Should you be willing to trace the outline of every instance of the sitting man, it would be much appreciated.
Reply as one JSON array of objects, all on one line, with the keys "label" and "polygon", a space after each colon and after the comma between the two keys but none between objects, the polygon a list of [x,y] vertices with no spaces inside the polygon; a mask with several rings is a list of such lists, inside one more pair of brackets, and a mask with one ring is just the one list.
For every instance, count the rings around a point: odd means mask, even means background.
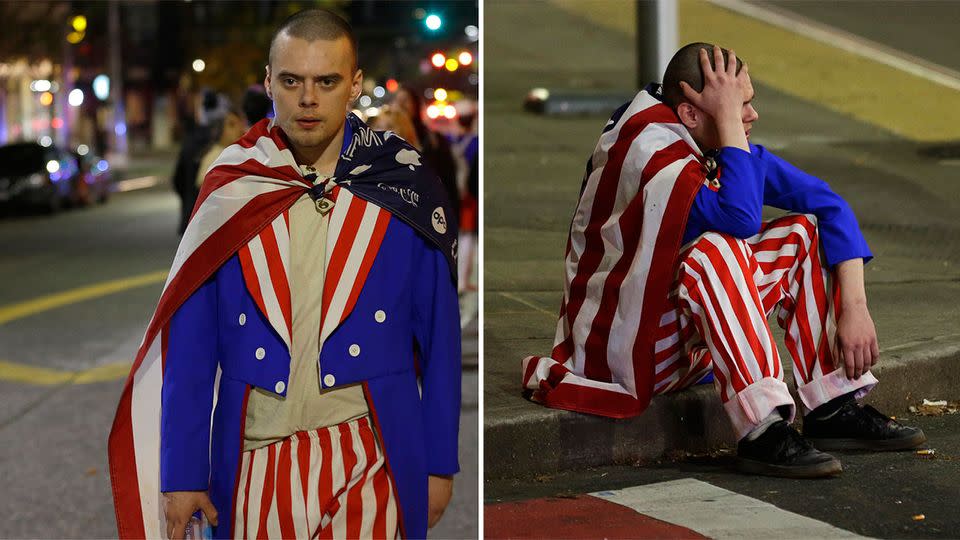
[{"label": "sitting man", "polygon": [[[654,395],[685,388],[713,377],[739,442],[737,465],[742,472],[791,477],[819,477],[841,473],[841,462],[820,450],[896,450],[916,447],[927,440],[921,430],[901,425],[859,401],[878,381],[870,371],[879,356],[876,333],[866,302],[863,266],[872,256],[850,207],[823,182],[747,140],[758,115],[752,104],[754,92],[747,69],[732,53],[709,44],[695,42],[680,49],[669,62],[662,87],[653,84],[615,112],[604,130],[588,165],[566,247],[564,294],[552,357],[527,357],[523,363],[523,384],[533,399],[548,406],[615,417],[640,415]],[[795,404],[784,381],[780,357],[766,318],[777,308],[805,416],[803,437],[788,424],[795,417]],[[792,213],[768,222],[760,222],[764,204]]]}]

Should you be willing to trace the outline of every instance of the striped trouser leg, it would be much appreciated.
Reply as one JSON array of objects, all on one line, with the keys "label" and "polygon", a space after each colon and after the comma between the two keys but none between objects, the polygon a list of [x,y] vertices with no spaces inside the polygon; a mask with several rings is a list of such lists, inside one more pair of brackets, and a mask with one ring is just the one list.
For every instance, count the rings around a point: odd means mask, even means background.
[{"label": "striped trouser leg", "polygon": [[234,537],[241,538],[395,538],[399,535],[397,502],[393,484],[387,469],[384,455],[373,431],[368,416],[357,420],[317,430],[300,432],[271,445],[243,453],[235,512]]},{"label": "striped trouser leg", "polygon": [[857,391],[864,394],[878,382],[870,372],[856,380],[848,380],[838,361],[836,336],[841,292],[822,257],[816,219],[813,215],[792,214],[767,223],[761,233],[747,240],[759,270],[758,286],[765,312],[769,315],[779,305],[776,320],[785,331],[784,342],[793,360],[793,373],[804,409],[808,411],[838,396]]},{"label": "striped trouser leg", "polygon": [[833,344],[836,328],[830,274],[821,262],[815,217],[806,215],[789,215],[765,224],[759,234],[743,241],[718,233],[706,233],[681,252],[677,284],[671,298],[671,307],[662,318],[656,349],[657,375],[655,390],[659,393],[680,389],[696,382],[712,369],[725,407],[738,436],[743,436],[777,407],[789,408],[791,420],[796,409],[783,380],[782,364],[766,317],[780,304],[778,319],[786,331],[786,343],[794,362],[794,371],[804,405],[811,409],[843,393],[870,386],[877,381],[871,378],[848,382],[833,366]]}]

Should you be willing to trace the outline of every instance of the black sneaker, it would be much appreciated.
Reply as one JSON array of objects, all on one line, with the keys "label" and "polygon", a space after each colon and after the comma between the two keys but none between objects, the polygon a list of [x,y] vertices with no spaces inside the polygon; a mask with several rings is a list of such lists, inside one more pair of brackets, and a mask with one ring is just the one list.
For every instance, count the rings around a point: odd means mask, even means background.
[{"label": "black sneaker", "polygon": [[754,440],[743,439],[738,443],[736,467],[742,473],[794,478],[815,478],[839,475],[842,471],[841,463],[831,455],[818,451],[783,419],[769,426],[766,431]]},{"label": "black sneaker", "polygon": [[915,448],[927,441],[926,436],[920,428],[905,426],[881,413],[869,405],[861,406],[854,400],[849,400],[836,413],[825,419],[811,418],[809,414],[804,420],[803,430],[804,436],[820,450],[902,450]]}]

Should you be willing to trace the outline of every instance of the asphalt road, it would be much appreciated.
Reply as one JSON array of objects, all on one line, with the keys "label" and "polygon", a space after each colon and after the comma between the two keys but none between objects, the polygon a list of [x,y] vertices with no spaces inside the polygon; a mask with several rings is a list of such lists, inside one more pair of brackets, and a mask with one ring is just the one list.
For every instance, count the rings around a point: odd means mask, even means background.
[{"label": "asphalt road", "polygon": [[[527,480],[501,480],[487,484],[485,503],[497,503],[547,497],[565,498],[581,494],[687,478],[693,478],[862,535],[879,538],[956,538],[960,533],[960,513],[956,512],[957,499],[960,494],[957,480],[960,472],[960,414],[938,417],[900,417],[902,421],[921,426],[930,439],[928,446],[936,451],[932,456],[918,455],[913,452],[836,454],[845,467],[840,477],[824,480],[793,480],[742,475],[733,471],[733,452],[729,449],[712,455],[684,456],[660,462],[576,470]],[[923,514],[924,520],[914,520],[914,516]]]},{"label": "asphalt road", "polygon": [[[104,206],[70,211],[54,216],[17,215],[0,218],[0,402],[0,479],[0,538],[104,538],[117,536],[107,468],[107,437],[128,368],[157,299],[177,245],[176,224],[179,202],[166,185],[116,195]],[[457,477],[453,502],[434,534],[442,538],[472,538],[477,536],[478,407],[477,336],[475,321],[464,333],[463,411],[461,423],[461,474]],[[154,171],[139,170],[137,174],[165,175],[173,167],[169,162],[153,159]],[[118,290],[110,292],[96,285],[106,283]]]}]

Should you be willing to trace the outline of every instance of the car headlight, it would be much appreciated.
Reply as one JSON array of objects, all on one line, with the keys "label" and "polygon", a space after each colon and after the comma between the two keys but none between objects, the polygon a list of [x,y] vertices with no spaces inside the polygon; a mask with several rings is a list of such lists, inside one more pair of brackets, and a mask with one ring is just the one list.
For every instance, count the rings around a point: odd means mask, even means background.
[{"label": "car headlight", "polygon": [[40,187],[44,186],[47,182],[46,175],[39,173],[34,173],[27,177],[26,181],[29,186],[34,187]]}]

